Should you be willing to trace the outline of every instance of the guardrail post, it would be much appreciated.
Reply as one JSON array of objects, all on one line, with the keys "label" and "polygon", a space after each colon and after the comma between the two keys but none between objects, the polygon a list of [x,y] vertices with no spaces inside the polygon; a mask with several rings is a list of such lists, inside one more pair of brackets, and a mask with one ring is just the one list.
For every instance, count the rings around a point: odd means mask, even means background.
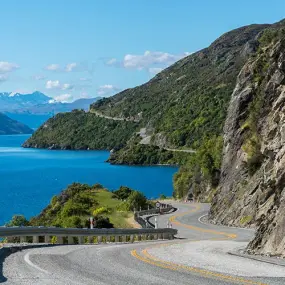
[{"label": "guardrail post", "polygon": [[122,237],[122,242],[127,242],[127,237],[128,236],[124,235]]},{"label": "guardrail post", "polygon": [[116,235],[115,237],[115,241],[117,244],[120,240],[118,235]]},{"label": "guardrail post", "polygon": [[141,241],[142,238],[140,234],[137,235],[138,241]]},{"label": "guardrail post", "polygon": [[74,241],[73,236],[68,236],[68,244],[74,244]]},{"label": "guardrail post", "polygon": [[25,236],[20,236],[20,243],[25,243],[27,241],[27,237]]},{"label": "guardrail post", "polygon": [[134,241],[134,235],[130,235],[130,242],[133,243]]},{"label": "guardrail post", "polygon": [[102,243],[102,236],[98,236],[97,241],[98,239],[98,243]]},{"label": "guardrail post", "polygon": [[78,236],[78,244],[84,244],[84,237],[82,236]]},{"label": "guardrail post", "polygon": [[39,243],[39,236],[33,236],[33,241],[31,242],[35,243]]},{"label": "guardrail post", "polygon": [[63,237],[61,236],[57,236],[56,239],[57,239],[56,244],[63,244]]},{"label": "guardrail post", "polygon": [[44,235],[44,242],[46,243],[50,243],[51,241],[51,240],[50,236],[46,235],[45,237]]},{"label": "guardrail post", "polygon": [[93,244],[93,237],[92,236],[88,236],[87,238],[88,244]]},{"label": "guardrail post", "polygon": [[163,239],[169,239],[169,233],[163,233]]}]

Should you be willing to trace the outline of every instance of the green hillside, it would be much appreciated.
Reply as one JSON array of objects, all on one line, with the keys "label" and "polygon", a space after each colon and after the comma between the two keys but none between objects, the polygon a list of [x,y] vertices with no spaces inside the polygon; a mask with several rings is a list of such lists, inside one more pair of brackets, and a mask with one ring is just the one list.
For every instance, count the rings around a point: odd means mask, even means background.
[{"label": "green hillside", "polygon": [[4,135],[23,134],[32,134],[33,132],[33,130],[27,126],[17,121],[10,118],[2,113],[0,113],[0,135]]},{"label": "green hillside", "polygon": [[[222,146],[222,132],[231,96],[236,83],[236,79],[242,67],[256,52],[259,44],[258,37],[269,25],[251,25],[234,30],[223,35],[207,48],[186,57],[161,72],[148,82],[140,86],[121,92],[114,96],[100,100],[91,105],[89,114],[78,111],[67,114],[61,114],[50,120],[35,133],[32,138],[25,143],[25,147],[42,147],[84,149],[114,149],[110,158],[110,163],[127,164],[177,164],[181,166],[174,179],[175,197],[183,197],[191,190],[198,199],[207,200],[211,199],[219,180]],[[196,154],[167,152],[168,148],[173,149],[196,149]],[[140,144],[142,138],[148,143]]]}]

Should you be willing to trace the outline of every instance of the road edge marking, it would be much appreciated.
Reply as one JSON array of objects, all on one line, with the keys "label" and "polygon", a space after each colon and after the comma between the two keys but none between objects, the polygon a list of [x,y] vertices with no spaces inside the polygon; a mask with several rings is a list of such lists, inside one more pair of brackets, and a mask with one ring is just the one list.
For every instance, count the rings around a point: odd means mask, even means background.
[{"label": "road edge marking", "polygon": [[40,271],[46,274],[50,274],[49,273],[47,270],[43,269],[37,265],[33,263],[30,259],[30,254],[29,252],[24,255],[24,260],[27,264],[36,269],[39,271]]}]

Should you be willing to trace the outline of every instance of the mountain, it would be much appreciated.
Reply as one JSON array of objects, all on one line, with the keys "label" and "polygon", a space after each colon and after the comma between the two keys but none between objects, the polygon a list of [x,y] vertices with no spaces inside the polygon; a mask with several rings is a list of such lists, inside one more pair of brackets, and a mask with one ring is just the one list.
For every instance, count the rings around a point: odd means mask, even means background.
[{"label": "mountain", "polygon": [[32,134],[33,132],[34,131],[27,126],[12,119],[1,113],[0,114],[0,135],[4,135],[21,134]]},{"label": "mountain", "polygon": [[5,92],[0,94],[0,112],[7,113],[16,113],[41,114],[39,115],[50,114],[72,111],[74,109],[81,109],[88,110],[91,103],[92,103],[101,98],[86,98],[75,100],[74,102],[68,103],[57,102],[53,100],[53,98],[47,96],[40,92],[36,91],[30,94],[12,93]]},{"label": "mountain", "polygon": [[[144,159],[149,161],[156,149],[148,145],[159,146],[156,161],[169,156],[161,153],[161,148],[181,150],[190,148],[196,151],[185,160],[179,161],[180,167],[179,172],[174,176],[175,197],[180,198],[190,195],[197,200],[212,202],[209,218],[211,222],[228,225],[257,227],[256,235],[247,248],[248,253],[260,254],[285,255],[285,172],[284,168],[285,162],[284,132],[285,126],[285,20],[272,25],[251,25],[237,29],[223,35],[207,48],[186,57],[163,71],[148,82],[138,87],[126,90],[112,97],[103,99],[91,105],[90,112],[77,114],[68,119],[68,113],[47,122],[47,126],[39,129],[25,145],[32,147],[42,144],[46,147],[62,142],[63,134],[72,133],[63,143],[70,146],[84,134],[86,148],[100,137],[102,145],[116,145],[113,158],[125,163]],[[101,132],[105,130],[107,122],[116,124],[116,133],[121,135],[121,140],[111,139],[110,132],[105,131],[106,137]],[[73,125],[70,119],[84,123],[81,127]],[[127,133],[126,122],[134,129]]]},{"label": "mountain", "polygon": [[52,98],[49,97],[40,92],[37,91],[30,94],[10,93],[6,92],[2,93],[0,93],[0,112],[9,112],[17,110],[24,108],[27,108],[35,106],[41,104],[48,104],[49,102]]},{"label": "mountain", "polygon": [[213,200],[210,215],[211,220],[215,223],[237,226],[246,226],[257,227],[257,232],[255,237],[248,246],[248,252],[258,254],[285,255],[285,226],[285,155],[284,136],[285,120],[284,116],[285,104],[285,21],[266,30],[259,40],[260,44],[257,53],[243,67],[237,79],[236,86],[233,92],[224,129],[224,141],[223,158],[220,183]]},{"label": "mountain", "polygon": [[[76,120],[75,128],[71,123],[67,127],[66,120],[71,119],[69,114],[47,122],[48,128],[41,128],[25,143],[26,147],[42,146],[47,147],[55,146],[73,148],[74,140],[79,142],[83,136],[85,148],[97,146],[93,142],[99,134],[105,133],[103,120],[99,122],[99,118],[105,118],[105,124],[112,122],[116,125],[116,130],[120,128],[120,140],[113,139],[113,143],[105,145],[108,149],[115,147],[115,152],[119,153],[111,158],[112,163],[126,163],[129,159],[133,163],[147,164],[151,161],[162,164],[169,163],[182,165],[174,179],[175,197],[184,197],[189,191],[194,193],[195,197],[205,200],[210,199],[219,180],[219,172],[221,160],[222,140],[222,132],[231,95],[234,89],[237,77],[242,67],[246,62],[256,51],[258,47],[257,36],[270,25],[251,25],[234,30],[223,35],[208,47],[184,58],[158,74],[148,82],[135,88],[125,90],[112,97],[102,99],[92,104],[88,114],[73,114],[72,121]],[[168,153],[159,154],[156,159],[149,159],[155,149],[148,148],[147,144],[161,147],[165,149],[187,148],[196,150],[197,154],[190,156],[189,161],[180,157],[171,158]],[[133,134],[125,129],[124,121],[130,124]],[[88,129],[94,136],[81,133],[88,130],[82,123],[88,124]],[[81,121],[80,130],[75,130]],[[100,134],[100,142],[105,139]],[[206,195],[204,189],[208,189]],[[106,141],[110,142],[109,137]]]},{"label": "mountain", "polygon": [[63,112],[69,112],[75,109],[82,109],[86,111],[89,110],[90,105],[100,99],[102,99],[99,97],[97,98],[84,98],[76,100],[75,101],[70,103],[54,102],[52,100],[47,103],[43,104],[39,104],[35,106],[27,108],[22,108],[18,110],[13,111],[17,113],[21,113],[44,114],[55,114]]}]

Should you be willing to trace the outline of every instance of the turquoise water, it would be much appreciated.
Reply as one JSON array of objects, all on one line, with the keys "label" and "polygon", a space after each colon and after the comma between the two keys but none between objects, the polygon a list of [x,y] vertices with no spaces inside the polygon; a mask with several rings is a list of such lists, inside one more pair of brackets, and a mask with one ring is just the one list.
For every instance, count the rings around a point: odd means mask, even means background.
[{"label": "turquoise water", "polygon": [[161,166],[151,167],[113,166],[105,162],[109,155],[108,151],[55,151],[32,149],[24,149],[19,146],[30,136],[28,135],[19,135],[17,136],[0,136],[0,225],[11,219],[12,215],[17,214],[23,214],[28,218],[37,214],[48,204],[52,196],[57,194],[69,184],[73,182],[79,182],[91,184],[100,183],[110,190],[114,190],[123,185],[142,191],[149,198],[154,198],[159,196],[160,194],[171,195],[173,190],[172,183],[173,174],[178,170],[174,167],[165,167]]}]

